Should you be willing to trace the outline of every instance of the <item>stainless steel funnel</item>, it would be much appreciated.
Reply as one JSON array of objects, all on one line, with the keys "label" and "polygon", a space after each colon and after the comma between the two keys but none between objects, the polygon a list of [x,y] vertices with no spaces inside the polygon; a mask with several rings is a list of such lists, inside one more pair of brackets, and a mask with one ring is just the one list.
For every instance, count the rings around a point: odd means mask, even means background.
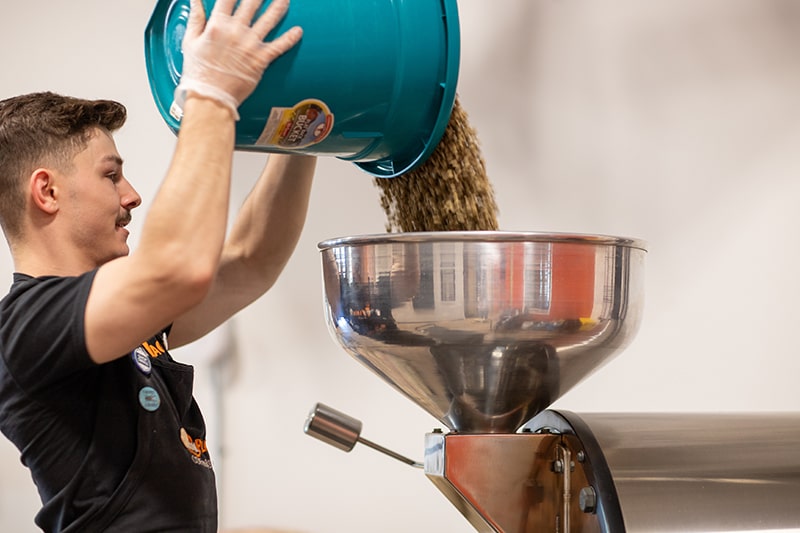
[{"label": "stainless steel funnel", "polygon": [[624,348],[636,333],[641,317],[645,247],[641,241],[607,236],[500,232],[430,232],[358,236],[326,241],[318,244],[322,254],[326,315],[331,333],[345,350],[448,427],[461,433],[512,433]]}]

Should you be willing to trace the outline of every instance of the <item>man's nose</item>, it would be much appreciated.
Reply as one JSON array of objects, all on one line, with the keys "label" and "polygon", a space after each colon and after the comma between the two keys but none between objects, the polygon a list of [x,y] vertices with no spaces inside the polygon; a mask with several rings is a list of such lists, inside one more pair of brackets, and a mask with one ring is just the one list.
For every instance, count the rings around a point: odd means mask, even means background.
[{"label": "man's nose", "polygon": [[129,210],[133,209],[141,205],[141,197],[128,180],[124,178],[121,181],[120,193],[121,205],[125,208]]}]

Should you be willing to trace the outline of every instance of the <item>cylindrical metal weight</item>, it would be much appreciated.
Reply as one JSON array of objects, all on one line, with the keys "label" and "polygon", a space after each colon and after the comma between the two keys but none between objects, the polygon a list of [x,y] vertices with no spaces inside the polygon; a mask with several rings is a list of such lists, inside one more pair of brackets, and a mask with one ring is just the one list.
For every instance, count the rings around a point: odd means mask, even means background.
[{"label": "cylindrical metal weight", "polygon": [[305,424],[305,433],[346,452],[350,452],[359,440],[362,425],[360,421],[321,403],[317,403],[314,409],[310,412]]}]

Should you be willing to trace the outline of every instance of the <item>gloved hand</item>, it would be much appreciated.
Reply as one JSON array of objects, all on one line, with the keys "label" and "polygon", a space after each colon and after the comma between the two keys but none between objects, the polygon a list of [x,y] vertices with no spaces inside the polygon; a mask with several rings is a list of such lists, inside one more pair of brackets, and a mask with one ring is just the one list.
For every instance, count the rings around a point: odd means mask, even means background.
[{"label": "gloved hand", "polygon": [[202,0],[191,0],[189,17],[182,45],[183,57],[183,69],[180,81],[175,93],[175,103],[182,111],[188,92],[218,101],[230,108],[235,119],[239,120],[238,107],[255,89],[268,65],[278,57],[293,47],[302,38],[302,30],[298,27],[293,27],[271,42],[264,42],[264,38],[281,20],[288,9],[289,0],[273,0],[261,16],[253,22],[253,17],[264,0],[242,0],[238,8],[233,12],[235,0],[217,0],[207,22]]}]

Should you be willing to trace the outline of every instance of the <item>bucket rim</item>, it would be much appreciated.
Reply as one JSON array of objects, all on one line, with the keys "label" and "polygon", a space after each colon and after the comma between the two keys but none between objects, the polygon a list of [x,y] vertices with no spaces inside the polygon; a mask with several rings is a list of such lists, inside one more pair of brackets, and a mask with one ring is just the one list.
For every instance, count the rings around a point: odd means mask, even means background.
[{"label": "bucket rim", "polygon": [[442,0],[443,16],[446,34],[445,69],[444,80],[439,84],[442,91],[441,104],[436,119],[435,124],[428,137],[424,142],[422,151],[408,157],[390,158],[373,161],[357,162],[353,163],[358,167],[377,178],[393,178],[405,173],[419,166],[431,156],[441,139],[448,124],[455,100],[460,64],[460,25],[458,13],[457,0]]}]

